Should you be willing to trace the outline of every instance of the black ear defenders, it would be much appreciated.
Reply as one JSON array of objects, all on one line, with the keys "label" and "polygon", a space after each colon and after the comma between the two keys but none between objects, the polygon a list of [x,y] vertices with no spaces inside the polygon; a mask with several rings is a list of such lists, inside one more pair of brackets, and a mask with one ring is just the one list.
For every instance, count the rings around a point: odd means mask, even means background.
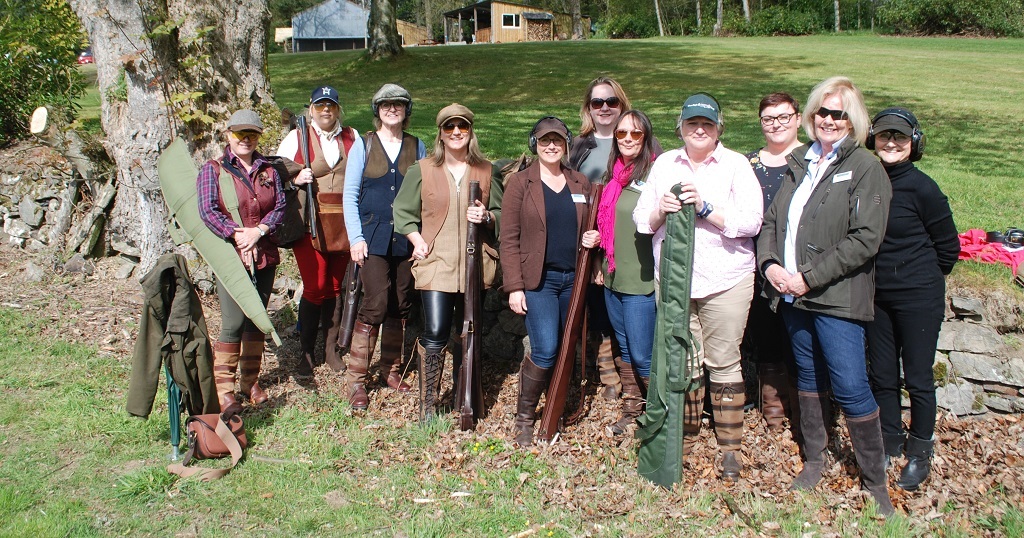
[{"label": "black ear defenders", "polygon": [[916,162],[922,158],[926,143],[926,137],[916,117],[909,110],[899,107],[885,108],[875,116],[872,121],[872,125],[865,143],[865,147],[870,150],[875,150],[875,131],[874,126],[883,116],[895,116],[905,121],[911,125],[913,131],[911,135],[911,149],[910,162]]},{"label": "black ear defenders", "polygon": [[568,152],[572,145],[573,134],[566,124],[560,119],[554,116],[545,116],[536,122],[531,130],[529,140],[529,148],[532,154],[537,154],[538,139],[536,135],[538,129],[541,123],[547,120],[555,120],[564,128],[567,134],[566,141],[566,151]]}]

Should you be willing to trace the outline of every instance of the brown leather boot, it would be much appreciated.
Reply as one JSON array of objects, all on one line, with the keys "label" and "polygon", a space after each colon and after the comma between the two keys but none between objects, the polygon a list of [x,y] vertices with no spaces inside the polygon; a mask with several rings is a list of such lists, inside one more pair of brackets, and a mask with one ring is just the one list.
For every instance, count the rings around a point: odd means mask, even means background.
[{"label": "brown leather boot", "polygon": [[252,404],[261,404],[269,400],[269,395],[259,386],[258,381],[265,344],[265,334],[258,332],[243,333],[239,361],[239,388],[241,393],[248,398]]},{"label": "brown leather boot", "polygon": [[[345,373],[346,365],[338,351],[338,343],[341,330],[341,321],[343,302],[340,297],[334,297],[325,300],[321,309],[321,323],[325,341],[325,362],[333,370],[338,373]],[[374,348],[370,348],[371,356]]]},{"label": "brown leather boot", "polygon": [[406,319],[387,318],[384,322],[381,334],[380,378],[391,388],[401,393],[407,393],[411,391],[411,386],[404,381],[400,370],[403,356]]},{"label": "brown leather boot", "polygon": [[684,432],[683,455],[685,456],[691,453],[694,444],[700,433],[702,418],[704,410],[705,388],[703,385],[697,389],[686,394],[685,399],[683,423],[684,421]]},{"label": "brown leather boot", "polygon": [[621,414],[619,419],[613,424],[609,428],[613,435],[620,435],[626,432],[629,425],[634,424],[642,412],[645,402],[640,378],[636,375],[632,365],[626,363],[618,357],[614,363],[618,369],[622,390]]},{"label": "brown leather boot", "polygon": [[356,321],[354,325],[354,329],[349,354],[349,361],[346,373],[346,377],[349,390],[349,403],[353,410],[365,410],[368,406],[368,397],[365,386],[369,363],[378,338],[378,327],[372,326]]},{"label": "brown leather boot", "polygon": [[542,368],[534,364],[529,356],[525,356],[522,362],[519,379],[519,393],[517,403],[517,411],[515,421],[515,443],[521,446],[528,446],[533,444],[534,425],[536,420],[537,407],[542,392],[548,387],[550,368]]},{"label": "brown leather boot", "polygon": [[778,432],[783,430],[785,425],[786,409],[789,405],[788,382],[788,377],[785,366],[780,363],[761,363],[758,369],[758,377],[761,400],[761,413],[769,430]]},{"label": "brown leather boot", "polygon": [[895,511],[888,492],[885,465],[886,456],[879,418],[879,412],[877,408],[873,413],[865,417],[851,418],[847,417],[846,421],[857,462],[861,470],[861,478],[863,489],[869,492],[878,505],[877,512],[884,516],[893,515]]},{"label": "brown leather boot", "polygon": [[302,298],[299,304],[298,319],[300,334],[300,354],[296,371],[297,376],[307,377],[312,376],[315,362],[315,348],[321,319],[321,306],[314,304]]},{"label": "brown leather boot", "polygon": [[221,342],[214,342],[213,350],[214,354],[214,377],[219,400],[221,413],[229,415],[239,414],[241,407],[236,398],[234,390],[235,386],[235,375],[238,368],[241,344]]},{"label": "brown leather boot", "polygon": [[623,390],[621,377],[616,368],[618,362],[621,362],[621,356],[616,356],[612,338],[607,336],[602,338],[598,346],[596,362],[602,387],[599,392],[602,398],[611,401],[618,399],[621,390]]},{"label": "brown leather boot", "polygon": [[722,476],[724,480],[734,481],[738,479],[743,467],[740,461],[740,456],[744,419],[743,408],[745,404],[745,386],[743,382],[721,383],[711,382],[710,386],[712,402],[712,413],[715,425],[715,432],[719,447],[723,457],[723,467]]},{"label": "brown leather boot", "polygon": [[416,348],[419,359],[419,369],[418,374],[420,394],[420,421],[425,421],[435,416],[438,396],[443,369],[446,348],[428,350],[417,340]]},{"label": "brown leather boot", "polygon": [[821,480],[825,467],[825,461],[827,449],[827,424],[832,414],[831,400],[829,394],[823,393],[798,391],[797,395],[799,400],[800,412],[802,449],[804,454],[803,467],[790,486],[790,490],[806,490],[813,489]]}]

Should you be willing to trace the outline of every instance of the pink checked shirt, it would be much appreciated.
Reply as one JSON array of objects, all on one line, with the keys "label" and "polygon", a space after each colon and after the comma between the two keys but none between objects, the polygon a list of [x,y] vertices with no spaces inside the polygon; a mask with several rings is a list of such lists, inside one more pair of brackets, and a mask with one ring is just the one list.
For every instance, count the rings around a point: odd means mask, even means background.
[{"label": "pink checked shirt", "polygon": [[696,218],[694,260],[691,289],[691,299],[700,299],[730,289],[755,270],[754,237],[759,233],[763,217],[763,205],[761,188],[747,159],[741,154],[726,148],[720,143],[704,163],[692,163],[683,148],[668,151],[656,159],[632,216],[640,233],[653,233],[656,278],[661,279],[658,269],[662,243],[665,237],[666,225],[652,231],[649,216],[657,209],[660,198],[676,183],[694,183],[702,199],[714,205],[714,212],[724,216],[725,228],[720,229],[704,219]]}]

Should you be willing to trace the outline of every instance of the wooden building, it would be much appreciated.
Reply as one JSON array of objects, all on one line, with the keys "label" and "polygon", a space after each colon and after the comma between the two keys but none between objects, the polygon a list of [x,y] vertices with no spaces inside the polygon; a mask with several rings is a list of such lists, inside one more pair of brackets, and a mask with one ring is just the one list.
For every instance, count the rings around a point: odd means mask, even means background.
[{"label": "wooden building", "polygon": [[[444,13],[445,23],[445,42],[456,42],[468,40],[477,43],[501,43],[535,41],[566,40],[572,38],[572,15],[554,12],[518,3],[492,0],[483,0],[474,4]],[[590,36],[590,17],[583,17],[584,39]]]},{"label": "wooden building", "polygon": [[403,41],[403,46],[408,45],[425,44],[427,41],[427,28],[425,27],[401,20],[397,20],[397,29]]},{"label": "wooden building", "polygon": [[[348,0],[328,0],[297,14],[292,18],[292,27],[288,29],[276,29],[276,41],[285,43],[286,52],[302,52],[366,48],[368,39],[367,32],[367,22],[369,15],[369,10],[359,3]],[[399,20],[396,27],[403,40],[403,45],[411,45],[426,42],[427,31],[426,27]],[[290,39],[291,47],[288,47],[287,39]],[[286,32],[288,37],[282,37]]]}]

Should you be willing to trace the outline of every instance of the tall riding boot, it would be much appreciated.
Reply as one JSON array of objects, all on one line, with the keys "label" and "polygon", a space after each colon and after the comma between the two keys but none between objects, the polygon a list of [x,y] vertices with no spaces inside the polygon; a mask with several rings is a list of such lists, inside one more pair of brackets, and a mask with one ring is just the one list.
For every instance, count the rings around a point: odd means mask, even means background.
[{"label": "tall riding boot", "polygon": [[269,395],[259,386],[258,381],[265,344],[265,334],[258,332],[247,332],[242,335],[241,349],[239,360],[239,391],[248,398],[252,404],[260,404],[269,400]]},{"label": "tall riding boot", "polygon": [[602,387],[600,391],[601,397],[607,400],[612,401],[616,400],[619,396],[621,390],[623,389],[621,376],[616,369],[617,364],[621,362],[621,356],[616,356],[612,338],[608,336],[603,336],[599,344],[597,350],[596,362]]},{"label": "tall riding boot", "polygon": [[719,447],[723,457],[722,479],[732,481],[738,480],[743,464],[739,461],[742,442],[744,419],[743,409],[745,402],[745,386],[743,382],[720,383],[710,382],[712,405],[712,413],[715,424],[714,428]]},{"label": "tall riding boot", "polygon": [[378,327],[368,325],[356,320],[349,352],[349,361],[346,373],[346,378],[349,391],[349,402],[352,410],[365,410],[368,406],[368,397],[365,386],[370,359],[376,346],[378,335]]},{"label": "tall riding boot", "polygon": [[791,484],[790,490],[806,490],[813,489],[821,479],[825,468],[826,447],[827,443],[826,424],[826,417],[831,417],[831,399],[828,393],[797,391],[800,410],[800,427],[803,443],[804,461],[803,468]]},{"label": "tall riding boot", "polygon": [[418,340],[416,346],[419,359],[419,370],[418,374],[420,394],[420,420],[424,421],[431,418],[435,415],[435,411],[443,369],[446,348],[427,350]]},{"label": "tall riding boot", "polygon": [[789,396],[788,391],[788,378],[785,367],[782,363],[761,363],[758,369],[758,377],[761,401],[761,413],[769,430],[778,432],[784,429],[785,410],[788,405]]},{"label": "tall riding boot", "polygon": [[384,322],[381,334],[380,378],[391,388],[401,393],[407,393],[411,391],[411,386],[404,381],[400,370],[402,362],[405,337],[405,319],[387,318]]},{"label": "tall riding boot", "polygon": [[685,397],[683,425],[684,423],[684,432],[683,455],[685,456],[691,453],[692,449],[697,438],[700,434],[701,424],[704,410],[705,388],[702,384],[698,389],[687,393]]},{"label": "tall riding boot", "polygon": [[315,348],[318,334],[322,307],[304,299],[300,299],[298,317],[300,328],[300,356],[298,361],[297,374],[305,377],[312,376],[315,362]]},{"label": "tall riding boot", "polygon": [[893,515],[894,509],[887,488],[887,474],[885,468],[885,455],[878,410],[865,417],[853,418],[847,417],[847,425],[857,461],[861,471],[862,487],[870,493],[878,505],[878,513],[884,516]]},{"label": "tall riding boot", "polygon": [[[343,307],[343,302],[339,296],[325,299],[321,309],[321,323],[325,338],[325,362],[334,371],[340,373],[345,372],[346,366],[339,353],[338,344],[341,328],[341,319]],[[370,355],[374,352],[371,346]]]},{"label": "tall riding boot", "polygon": [[550,368],[542,368],[534,364],[529,356],[525,356],[522,362],[519,379],[519,393],[517,403],[517,410],[515,422],[515,443],[521,446],[528,446],[533,444],[534,425],[536,420],[537,408],[541,394],[547,387],[549,380]]},{"label": "tall riding boot", "polygon": [[236,398],[234,390],[235,386],[235,375],[238,368],[241,344],[221,342],[214,342],[213,350],[214,354],[214,377],[219,400],[221,413],[229,415],[239,414],[241,407]]},{"label": "tall riding boot", "polygon": [[908,462],[902,471],[896,485],[907,491],[917,491],[922,483],[929,475],[934,446],[934,440],[923,440],[911,435],[907,438],[906,451]]},{"label": "tall riding boot", "polygon": [[626,432],[629,425],[633,424],[643,411],[644,399],[639,380],[632,365],[626,363],[620,359],[615,359],[615,365],[618,369],[621,382],[622,391],[621,414],[619,419],[609,427],[613,435],[620,435]]}]

